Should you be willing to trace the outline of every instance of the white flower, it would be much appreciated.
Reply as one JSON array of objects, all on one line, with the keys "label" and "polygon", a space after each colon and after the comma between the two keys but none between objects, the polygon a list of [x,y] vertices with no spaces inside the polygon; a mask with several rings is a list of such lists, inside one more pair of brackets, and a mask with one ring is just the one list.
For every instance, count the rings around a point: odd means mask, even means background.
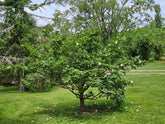
[{"label": "white flower", "polygon": [[51,119],[53,117],[48,117]]},{"label": "white flower", "polygon": [[49,118],[45,119],[48,120],[49,120]]},{"label": "white flower", "polygon": [[35,120],[32,120],[32,124],[34,121]]},{"label": "white flower", "polygon": [[79,43],[76,43],[76,45],[79,45]]},{"label": "white flower", "polygon": [[133,102],[130,103],[133,104]]},{"label": "white flower", "polygon": [[98,112],[97,108],[95,111],[96,112]]},{"label": "white flower", "polygon": [[108,56],[108,54],[105,54],[105,56]]},{"label": "white flower", "polygon": [[98,64],[100,67],[101,63],[101,62],[99,62]]},{"label": "white flower", "polygon": [[124,89],[126,90],[128,88],[125,87]]},{"label": "white flower", "polygon": [[117,42],[119,41],[115,41],[115,44],[119,43]]},{"label": "white flower", "polygon": [[140,110],[136,109],[137,112]]},{"label": "white flower", "polygon": [[11,67],[9,66],[6,68],[9,69]]},{"label": "white flower", "polygon": [[123,64],[119,65],[122,67],[123,67]]},{"label": "white flower", "polygon": [[40,107],[37,107],[37,109],[40,109]]},{"label": "white flower", "polygon": [[117,48],[120,49],[120,47]]},{"label": "white flower", "polygon": [[140,104],[139,107],[140,108],[141,108]]},{"label": "white flower", "polygon": [[133,83],[132,79],[131,82],[132,83]]},{"label": "white flower", "polygon": [[125,108],[127,109],[129,107],[126,106]]},{"label": "white flower", "polygon": [[141,63],[141,61],[138,62]]},{"label": "white flower", "polygon": [[107,75],[111,75],[111,73],[106,73]]},{"label": "white flower", "polygon": [[115,117],[112,118],[115,119]]},{"label": "white flower", "polygon": [[108,44],[109,47],[111,44]]}]

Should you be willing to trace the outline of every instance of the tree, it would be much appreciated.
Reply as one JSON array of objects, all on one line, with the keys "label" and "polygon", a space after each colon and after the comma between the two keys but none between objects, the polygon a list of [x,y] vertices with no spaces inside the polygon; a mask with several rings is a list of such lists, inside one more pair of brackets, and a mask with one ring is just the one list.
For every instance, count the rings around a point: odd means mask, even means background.
[{"label": "tree", "polygon": [[162,26],[162,21],[161,12],[160,14],[161,10],[160,6],[161,5],[158,4],[154,5],[155,13],[156,13],[155,16],[156,28],[161,28]]},{"label": "tree", "polygon": [[[148,12],[148,10],[152,10],[152,4],[155,1],[151,0],[101,0],[68,0],[69,2],[70,7],[69,11],[68,8],[64,14],[64,15],[69,14],[70,19],[67,19],[66,21],[70,20],[68,21],[73,25],[69,27],[73,30],[70,31],[80,32],[78,31],[89,29],[102,30],[101,34],[103,42],[105,43],[107,39],[116,37],[119,31],[124,30],[123,33],[129,29],[131,29],[143,24],[144,23],[150,21],[150,16]],[[63,18],[63,16],[60,16],[59,19],[55,18],[55,20],[59,20]],[[60,12],[55,12],[55,16],[56,14]],[[56,27],[60,30],[63,30],[60,28]]]},{"label": "tree", "polygon": [[[52,70],[51,68],[54,63],[54,58],[50,57],[51,55],[52,57],[52,50],[51,50],[49,45],[47,45],[49,41],[42,39],[45,42],[41,41],[39,45],[38,43],[37,46],[31,45],[27,43],[24,43],[23,46],[30,51],[30,55],[25,58],[26,62],[26,64],[22,65],[22,68],[25,70],[26,74],[22,80],[25,86],[28,90],[28,91],[32,91],[34,92],[44,90],[48,90],[54,85],[53,81],[54,77],[52,75]],[[46,42],[47,42],[47,44],[43,43]]]},{"label": "tree", "polygon": [[[29,0],[13,0],[15,1],[9,0],[5,0],[4,4],[3,5],[5,9],[4,10],[3,23],[2,30],[4,30],[1,35],[1,40],[3,40],[1,49],[1,62],[5,63],[6,65],[20,63],[22,59],[26,56],[28,56],[29,52],[22,48],[21,46],[24,41],[26,35],[30,33],[31,27],[33,27],[33,21],[24,9],[26,5],[30,4],[29,3]],[[19,87],[20,85],[20,91],[22,91],[24,90],[24,86],[22,82],[23,75],[24,73],[21,69],[17,69],[17,73],[19,74],[19,79],[16,79],[20,81]],[[34,41],[33,39],[32,43]],[[11,80],[11,77],[10,78]]]},{"label": "tree", "polygon": [[[30,13],[26,12],[25,8],[28,8],[33,11],[45,5],[48,5],[56,2],[56,0],[45,0],[41,1],[41,4],[33,4],[31,0],[6,0],[2,2],[0,2],[0,5],[1,15],[2,19],[0,25],[0,30],[1,28],[0,34],[1,38],[0,39],[3,42],[0,42],[0,65],[1,63],[0,70],[1,70],[0,74],[0,78],[4,85],[14,81],[15,82],[19,82],[19,89],[20,91],[24,91],[25,89],[32,90],[34,91],[37,86],[35,86],[35,81],[43,79],[43,75],[47,75],[45,74],[40,74],[38,71],[40,70],[34,70],[35,66],[39,66],[39,64],[35,62],[38,60],[41,61],[41,55],[36,57],[35,55],[32,55],[32,53],[35,53],[36,49],[43,54],[44,57],[45,53],[40,51],[45,48],[42,47],[41,49],[41,47],[43,43],[40,38],[42,33],[36,27],[36,23],[34,19],[32,17]],[[34,75],[30,80],[29,75],[32,75],[32,71]],[[36,64],[31,63],[33,62]],[[33,48],[31,49],[28,48]]]},{"label": "tree", "polygon": [[56,80],[54,81],[62,87],[69,90],[72,93],[80,100],[80,108],[81,112],[86,111],[84,100],[88,99],[90,100],[94,100],[98,98],[105,97],[109,98],[116,102],[119,106],[124,100],[124,96],[126,88],[131,82],[124,79],[123,76],[125,74],[129,67],[135,68],[136,66],[141,64],[141,61],[137,58],[132,58],[128,56],[126,52],[120,46],[120,41],[119,39],[108,41],[110,45],[104,46],[101,41],[100,31],[96,32],[96,31],[88,31],[84,32],[81,32],[77,34],[70,38],[65,38],[64,36],[60,36],[56,34],[52,34],[53,43],[52,46],[54,55],[55,63],[52,67],[53,73]]},{"label": "tree", "polygon": [[134,57],[139,55],[142,60],[158,60],[163,56],[164,50],[163,52],[164,46],[164,28],[158,28],[142,27],[144,28],[139,28],[126,32],[123,38],[126,40],[123,42],[123,46],[125,46],[129,52],[130,56],[132,56]]},{"label": "tree", "polygon": [[69,18],[68,13],[68,11],[67,11],[63,13],[59,10],[55,10],[53,22],[54,21],[53,25],[52,23],[52,27],[56,27],[54,28],[58,31],[60,31],[58,32],[64,35],[71,36],[73,34],[72,31],[73,30],[72,27],[72,22],[67,18]]}]

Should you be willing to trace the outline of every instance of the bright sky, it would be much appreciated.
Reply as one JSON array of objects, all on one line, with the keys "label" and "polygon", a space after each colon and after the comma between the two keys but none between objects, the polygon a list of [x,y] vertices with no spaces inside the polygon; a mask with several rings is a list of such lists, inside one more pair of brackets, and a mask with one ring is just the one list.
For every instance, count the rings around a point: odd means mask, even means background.
[{"label": "bright sky", "polygon": [[165,17],[165,0],[155,0],[155,1],[156,4],[160,4],[161,10],[161,14],[164,19]]}]

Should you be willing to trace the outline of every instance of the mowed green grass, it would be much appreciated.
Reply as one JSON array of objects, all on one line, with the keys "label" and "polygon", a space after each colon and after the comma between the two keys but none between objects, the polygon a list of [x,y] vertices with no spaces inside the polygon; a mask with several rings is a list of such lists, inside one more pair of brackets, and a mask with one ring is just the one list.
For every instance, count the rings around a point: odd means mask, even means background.
[{"label": "mowed green grass", "polygon": [[132,70],[127,74],[138,74],[136,75],[141,74],[158,74],[165,75],[165,61],[155,61],[151,63],[148,63],[144,65],[142,67],[138,67],[136,70]]},{"label": "mowed green grass", "polygon": [[151,63],[148,63],[145,65],[141,67],[137,68],[137,70],[165,70],[165,61],[155,61]]},{"label": "mowed green grass", "polygon": [[18,92],[17,87],[0,87],[0,124],[165,124],[165,75],[159,74],[130,74],[124,77],[130,80],[134,80],[134,85],[127,88],[126,96],[126,100],[123,106],[119,108],[115,107],[111,101],[106,99],[99,99],[95,101],[85,101],[87,107],[91,109],[96,112],[90,113],[84,113],[83,115],[79,114],[78,107],[79,109],[79,100],[67,90],[58,87],[54,87],[51,91],[47,92],[34,93],[22,92]]}]

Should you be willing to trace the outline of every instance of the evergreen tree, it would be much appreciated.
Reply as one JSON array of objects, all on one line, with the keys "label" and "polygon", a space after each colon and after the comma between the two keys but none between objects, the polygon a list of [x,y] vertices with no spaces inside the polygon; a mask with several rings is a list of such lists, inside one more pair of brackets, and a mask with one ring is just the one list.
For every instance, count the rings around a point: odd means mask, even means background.
[{"label": "evergreen tree", "polygon": [[161,13],[161,9],[159,4],[156,4],[154,7],[156,15],[155,13],[155,16],[156,28],[161,28],[162,26],[162,20]]}]

